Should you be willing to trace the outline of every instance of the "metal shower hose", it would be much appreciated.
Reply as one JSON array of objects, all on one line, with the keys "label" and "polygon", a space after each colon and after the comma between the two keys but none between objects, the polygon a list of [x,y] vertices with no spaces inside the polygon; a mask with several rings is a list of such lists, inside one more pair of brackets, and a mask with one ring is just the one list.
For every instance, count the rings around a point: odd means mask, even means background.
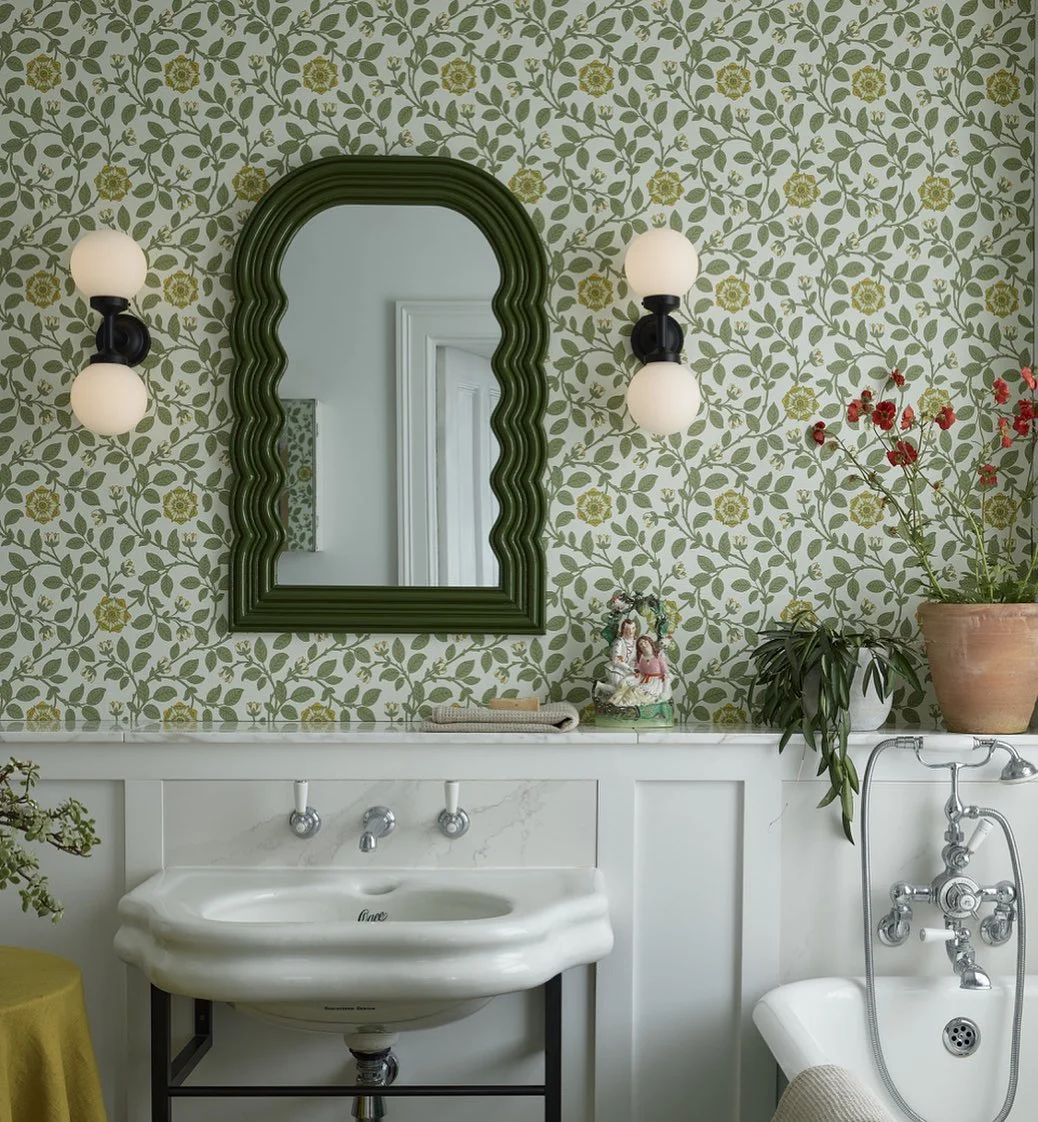
[{"label": "metal shower hose", "polygon": [[[899,743],[896,737],[878,743],[870,755],[862,784],[861,799],[861,855],[865,972],[866,976],[866,1015],[872,1053],[884,1085],[896,1104],[912,1122],[928,1122],[910,1107],[898,1090],[886,1065],[881,1046],[875,998],[875,978],[872,933],[871,881],[868,836],[870,793],[873,771],[880,755],[887,748]],[[1006,839],[1016,885],[1017,935],[1016,976],[1008,1086],[1003,1104],[992,1122],[1004,1122],[1013,1107],[1017,1089],[1025,975],[1026,943],[1026,911],[1023,881],[1017,846],[1007,819],[998,810],[972,807],[964,817],[974,818],[987,817],[999,823]]]}]

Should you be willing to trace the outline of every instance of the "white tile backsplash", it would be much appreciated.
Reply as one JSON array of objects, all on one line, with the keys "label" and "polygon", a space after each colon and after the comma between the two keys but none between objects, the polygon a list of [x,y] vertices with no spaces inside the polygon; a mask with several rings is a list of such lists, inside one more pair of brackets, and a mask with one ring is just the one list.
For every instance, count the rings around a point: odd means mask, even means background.
[{"label": "white tile backsplash", "polygon": [[[470,814],[471,826],[464,837],[452,841],[440,834],[435,822],[445,803],[442,782],[389,780],[381,782],[323,781],[310,783],[309,802],[321,814],[321,832],[304,841],[291,834],[287,822],[293,799],[292,784],[272,781],[188,781],[163,783],[164,847],[165,865],[396,867],[571,866],[596,864],[597,784],[593,781],[469,781],[461,783],[460,806]],[[379,841],[376,852],[360,853],[363,812],[372,805],[386,805],[396,814],[395,832]]]}]

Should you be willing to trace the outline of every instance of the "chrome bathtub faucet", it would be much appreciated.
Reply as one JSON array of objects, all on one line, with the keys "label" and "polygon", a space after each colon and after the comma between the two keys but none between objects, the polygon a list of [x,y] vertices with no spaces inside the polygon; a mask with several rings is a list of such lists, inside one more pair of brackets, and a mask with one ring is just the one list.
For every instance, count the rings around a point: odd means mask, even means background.
[{"label": "chrome bathtub faucet", "polygon": [[367,809],[363,816],[363,824],[365,828],[360,838],[359,845],[361,852],[368,853],[376,851],[378,840],[385,837],[392,832],[395,827],[395,816],[389,808],[382,806],[374,806]]},{"label": "chrome bathtub faucet", "polygon": [[[919,935],[924,942],[943,941],[950,961],[963,989],[986,990],[992,986],[988,975],[978,964],[966,922],[975,918],[983,904],[994,903],[994,911],[980,922],[980,937],[988,946],[1002,945],[1011,938],[1016,914],[1017,889],[1012,881],[1005,880],[985,887],[965,873],[973,856],[991,834],[1001,817],[996,811],[963,805],[959,792],[959,772],[962,767],[979,767],[989,761],[996,747],[1008,751],[1011,758],[999,777],[1004,782],[1014,783],[1034,778],[1038,771],[1020,756],[1012,746],[996,739],[977,738],[976,747],[989,749],[984,759],[971,765],[954,762],[927,764],[916,751],[921,763],[930,768],[948,768],[951,774],[951,792],[944,809],[948,824],[941,856],[945,867],[928,886],[897,882],[889,889],[893,907],[879,922],[877,932],[880,941],[887,946],[901,946],[910,935],[913,903],[930,903],[940,909],[944,919],[945,928],[923,928]],[[979,819],[967,842],[961,826],[963,819]]]}]

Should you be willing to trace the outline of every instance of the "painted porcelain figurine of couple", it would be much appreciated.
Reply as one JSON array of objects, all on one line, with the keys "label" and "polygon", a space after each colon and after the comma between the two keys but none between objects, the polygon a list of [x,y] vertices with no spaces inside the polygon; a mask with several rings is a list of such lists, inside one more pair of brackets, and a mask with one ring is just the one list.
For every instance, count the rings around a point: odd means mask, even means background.
[{"label": "painted porcelain figurine of couple", "polygon": [[[604,676],[594,683],[593,696],[596,712],[596,724],[631,727],[666,727],[673,723],[671,674],[664,652],[666,637],[666,619],[657,597],[618,592],[609,602],[607,623],[601,632],[610,644],[609,660],[604,669]],[[646,632],[640,634],[636,614],[641,611],[655,621],[655,637]]]}]

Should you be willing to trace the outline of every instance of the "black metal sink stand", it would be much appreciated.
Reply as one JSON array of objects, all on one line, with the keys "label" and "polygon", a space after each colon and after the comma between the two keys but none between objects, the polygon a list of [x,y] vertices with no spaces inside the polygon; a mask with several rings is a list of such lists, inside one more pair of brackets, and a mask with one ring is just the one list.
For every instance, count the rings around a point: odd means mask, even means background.
[{"label": "black metal sink stand", "polygon": [[213,1044],[212,1001],[194,998],[194,1035],[176,1056],[172,1057],[171,994],[151,986],[151,1122],[173,1122],[172,1106],[174,1098],[329,1097],[351,1098],[373,1096],[396,1097],[541,1097],[544,1101],[544,1122],[561,1122],[561,1029],[562,993],[561,975],[556,975],[544,985],[545,1078],[542,1084],[483,1085],[479,1084],[415,1085],[377,1087],[349,1085],[186,1085],[185,1080]]}]

